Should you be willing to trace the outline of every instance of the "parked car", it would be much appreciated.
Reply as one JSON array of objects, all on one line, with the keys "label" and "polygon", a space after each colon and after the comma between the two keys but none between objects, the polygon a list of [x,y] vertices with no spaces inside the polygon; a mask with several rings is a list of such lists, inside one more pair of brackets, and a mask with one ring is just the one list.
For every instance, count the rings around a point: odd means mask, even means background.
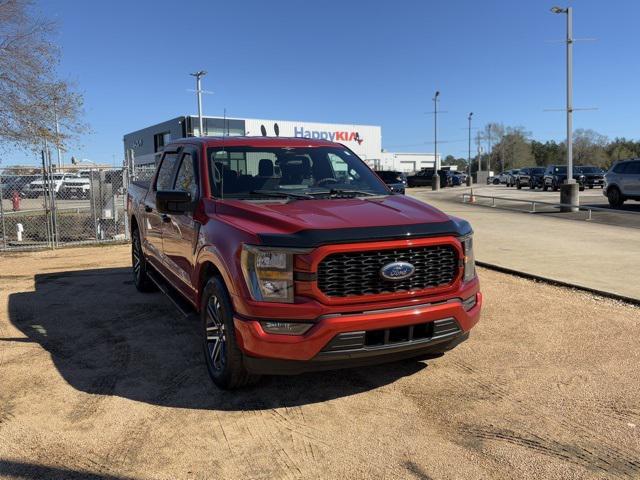
[{"label": "parked car", "polygon": [[34,180],[34,176],[24,175],[4,175],[0,177],[0,192],[4,198],[7,198],[15,192],[19,194],[23,191],[24,188],[28,186],[30,182]]},{"label": "parked car", "polygon": [[616,208],[621,207],[624,202],[629,199],[640,201],[640,159],[633,159],[618,162],[604,175],[604,182],[603,193],[607,198],[611,207]]},{"label": "parked car", "polygon": [[[554,191],[557,191],[567,178],[567,169],[566,165],[551,165],[547,166],[543,176],[543,180],[542,187],[545,192],[550,188]],[[584,183],[584,175],[579,171],[577,167],[573,167],[573,177],[579,185],[579,191],[584,191],[585,188]]]},{"label": "parked car", "polygon": [[44,179],[41,177],[29,183],[28,187],[24,188],[22,192],[23,196],[30,198],[36,198],[47,193],[51,190],[56,195],[58,195],[62,187],[66,174],[64,173],[53,173],[47,175]]},{"label": "parked car", "polygon": [[381,170],[383,171],[374,171],[385,183],[391,190],[392,192],[396,193],[405,194],[405,188],[407,183],[406,176],[403,172],[395,171]]},{"label": "parked car", "polygon": [[87,199],[90,195],[91,183],[90,179],[79,175],[67,175],[64,179],[60,191],[58,192],[58,196],[66,199],[77,198]]},{"label": "parked car", "polygon": [[500,183],[500,174],[496,174],[498,175],[492,175],[487,177],[487,184],[499,185]]},{"label": "parked car", "polygon": [[[425,168],[412,175],[407,176],[407,187],[431,186],[434,173],[434,168],[429,169]],[[443,169],[437,171],[440,178],[440,187],[442,188],[452,186],[452,180],[450,177],[449,170],[442,170]]]},{"label": "parked car", "polygon": [[584,176],[584,183],[585,187],[592,189],[596,187],[604,188],[604,176],[605,172],[601,168],[594,166],[579,166],[575,168]]},{"label": "parked car", "polygon": [[458,171],[450,171],[451,183],[452,186],[461,186],[466,185],[467,175],[466,173]]},{"label": "parked car", "polygon": [[499,179],[499,183],[504,184],[508,187],[515,186],[516,184],[516,176],[520,169],[512,169],[501,172],[498,177]]},{"label": "parked car", "polygon": [[525,167],[527,168],[520,169],[515,181],[517,189],[520,189],[524,186],[528,186],[531,190],[542,186],[542,180],[544,175],[545,169],[544,167]]},{"label": "parked car", "polygon": [[167,143],[152,182],[134,182],[129,186],[127,202],[132,242],[133,279],[138,291],[151,291],[158,285],[183,308],[198,312],[204,357],[213,382],[221,388],[234,388],[253,382],[258,374],[297,373],[387,362],[402,358],[438,356],[462,342],[479,319],[482,300],[474,263],[471,225],[409,196],[393,195],[379,177],[349,148],[329,141],[278,137],[194,137]]}]

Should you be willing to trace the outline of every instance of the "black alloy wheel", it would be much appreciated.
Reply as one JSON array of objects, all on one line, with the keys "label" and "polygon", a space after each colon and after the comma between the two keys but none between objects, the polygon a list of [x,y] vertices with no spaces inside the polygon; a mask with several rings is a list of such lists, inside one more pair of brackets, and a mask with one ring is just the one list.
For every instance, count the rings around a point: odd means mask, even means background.
[{"label": "black alloy wheel", "polygon": [[148,269],[150,268],[143,252],[139,231],[136,227],[132,233],[132,268],[134,279],[134,283],[137,289],[142,292],[151,292],[156,290],[157,288],[155,284],[148,275]]},{"label": "black alloy wheel", "polygon": [[245,368],[243,355],[237,343],[233,317],[232,305],[226,287],[220,277],[214,276],[207,283],[202,294],[201,309],[200,313],[203,327],[203,348],[205,360],[210,377],[219,388],[230,390],[252,384],[258,380],[259,376],[249,373]]}]

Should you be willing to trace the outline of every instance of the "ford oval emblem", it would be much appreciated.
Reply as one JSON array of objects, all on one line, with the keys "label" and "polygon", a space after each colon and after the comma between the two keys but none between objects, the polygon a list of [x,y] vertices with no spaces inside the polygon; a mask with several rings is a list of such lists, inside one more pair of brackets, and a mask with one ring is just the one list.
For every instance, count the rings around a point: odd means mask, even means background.
[{"label": "ford oval emblem", "polygon": [[384,265],[380,270],[380,274],[383,279],[394,281],[398,281],[406,279],[412,276],[415,271],[415,266],[407,262],[394,262]]}]

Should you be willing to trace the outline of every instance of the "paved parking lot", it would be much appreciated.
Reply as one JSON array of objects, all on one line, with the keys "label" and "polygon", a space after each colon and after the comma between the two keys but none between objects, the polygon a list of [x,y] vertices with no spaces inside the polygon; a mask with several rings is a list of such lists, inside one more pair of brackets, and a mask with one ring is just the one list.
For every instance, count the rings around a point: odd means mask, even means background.
[{"label": "paved parking lot", "polygon": [[[536,190],[525,188],[519,190],[514,187],[507,187],[503,185],[474,185],[472,189],[476,195],[494,197],[498,198],[494,203],[492,199],[477,197],[477,206],[495,206],[501,209],[528,212],[532,209],[530,201],[553,203],[560,203],[560,192]],[[640,202],[634,201],[628,201],[619,209],[611,209],[600,188],[594,188],[580,192],[580,205],[587,207],[592,206],[606,211],[592,210],[591,222],[596,223],[634,228],[640,228]],[[565,219],[583,221],[589,216],[586,211],[563,213],[559,212],[558,208],[538,203],[535,208],[537,215],[552,216]],[[441,201],[460,202],[463,193],[469,193],[472,188],[462,187],[446,188],[437,193]],[[420,196],[431,192],[430,188],[411,188],[406,193]],[[511,199],[516,201],[500,199]]]},{"label": "paved parking lot", "polygon": [[468,342],[441,358],[427,362],[411,361],[363,369],[266,379],[251,389],[233,393],[220,392],[209,382],[193,322],[181,318],[161,294],[138,294],[131,283],[127,245],[16,254],[0,257],[0,478],[266,478],[414,478],[418,479],[535,478],[577,479],[636,478],[640,476],[640,356],[636,345],[640,329],[640,309],[623,304],[480,269],[486,304],[482,319]]}]

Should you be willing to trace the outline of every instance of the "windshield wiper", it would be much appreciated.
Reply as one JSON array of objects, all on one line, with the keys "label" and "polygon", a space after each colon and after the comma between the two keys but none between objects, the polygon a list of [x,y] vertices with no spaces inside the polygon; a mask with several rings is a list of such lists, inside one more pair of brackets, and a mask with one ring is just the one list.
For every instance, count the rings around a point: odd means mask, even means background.
[{"label": "windshield wiper", "polygon": [[330,189],[328,193],[332,196],[353,196],[355,197],[359,195],[366,196],[379,196],[380,194],[373,193],[368,191],[357,190],[345,189]]},{"label": "windshield wiper", "polygon": [[315,199],[312,195],[300,193],[296,193],[277,190],[254,190],[250,192],[250,194],[261,195],[271,197],[289,198],[300,199]]}]

